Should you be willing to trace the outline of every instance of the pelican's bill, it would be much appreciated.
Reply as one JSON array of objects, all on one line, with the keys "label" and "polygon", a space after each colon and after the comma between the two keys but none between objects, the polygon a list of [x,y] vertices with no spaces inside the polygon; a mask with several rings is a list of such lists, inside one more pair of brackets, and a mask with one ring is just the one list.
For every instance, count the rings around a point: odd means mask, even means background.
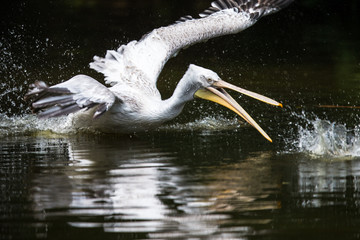
[{"label": "pelican's bill", "polygon": [[196,92],[194,96],[207,100],[212,101],[219,104],[224,106],[233,111],[243,118],[247,122],[252,126],[258,130],[268,141],[272,142],[272,140],[266,133],[255,121],[226,91],[222,88],[228,88],[244,94],[266,103],[282,107],[282,104],[274,100],[256,93],[243,89],[228,83],[224,81],[218,81],[212,85],[216,87],[209,87],[205,89],[201,89]]},{"label": "pelican's bill", "polygon": [[225,88],[233,90],[248,96],[263,102],[273,105],[282,107],[284,106],[280,103],[272,99],[257,93],[247,90],[231,84],[227,82],[221,80],[216,82],[212,85],[215,87],[221,88]]}]

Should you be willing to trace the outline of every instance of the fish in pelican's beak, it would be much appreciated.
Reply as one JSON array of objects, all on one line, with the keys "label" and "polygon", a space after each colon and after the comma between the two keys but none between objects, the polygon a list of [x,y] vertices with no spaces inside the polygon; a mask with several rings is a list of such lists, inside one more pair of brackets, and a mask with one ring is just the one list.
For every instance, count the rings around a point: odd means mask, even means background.
[{"label": "fish in pelican's beak", "polygon": [[268,141],[272,142],[272,140],[265,132],[252,118],[230,95],[226,92],[224,88],[230,89],[246,95],[269,104],[282,107],[282,104],[274,100],[264,96],[241,88],[226,82],[222,80],[219,80],[214,82],[211,86],[204,88],[200,89],[195,92],[195,96],[204,99],[215,102],[228,108],[236,113],[240,116],[247,122],[259,131]]}]

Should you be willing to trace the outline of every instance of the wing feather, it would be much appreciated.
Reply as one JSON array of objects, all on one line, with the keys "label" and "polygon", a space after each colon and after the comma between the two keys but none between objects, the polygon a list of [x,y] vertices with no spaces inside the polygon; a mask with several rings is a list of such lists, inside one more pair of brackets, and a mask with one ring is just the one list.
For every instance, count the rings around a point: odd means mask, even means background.
[{"label": "wing feather", "polygon": [[[210,7],[200,14],[201,18],[195,19],[190,16],[186,16],[182,18],[174,24],[169,26],[156,29],[145,35],[138,41],[133,41],[126,45],[121,46],[117,51],[108,51],[104,58],[95,56],[93,61],[90,65],[90,67],[105,75],[106,83],[111,85],[122,84],[129,85],[132,81],[139,86],[142,85],[152,89],[148,91],[157,95],[156,86],[156,82],[159,75],[168,59],[175,55],[182,49],[194,44],[219,36],[238,33],[254,24],[257,20],[263,16],[276,12],[290,4],[293,0],[218,0],[213,2]],[[131,76],[134,69],[143,73],[141,78]]]},{"label": "wing feather", "polygon": [[65,82],[49,87],[45,83],[40,81],[36,82],[32,85],[33,89],[26,94],[25,98],[30,99],[33,112],[38,113],[38,118],[44,118],[55,117],[72,113],[74,113],[83,109],[88,109],[96,107],[93,117],[98,118],[112,107],[116,99],[115,95],[107,88],[92,78],[85,75],[78,75]]}]

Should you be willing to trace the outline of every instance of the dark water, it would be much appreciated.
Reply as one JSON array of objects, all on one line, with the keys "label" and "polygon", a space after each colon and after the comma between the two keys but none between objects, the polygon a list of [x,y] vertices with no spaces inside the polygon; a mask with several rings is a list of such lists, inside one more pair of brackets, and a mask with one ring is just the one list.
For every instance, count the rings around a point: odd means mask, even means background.
[{"label": "dark water", "polygon": [[87,68],[93,55],[103,55],[107,49],[113,49],[157,27],[170,24],[183,15],[199,13],[210,4],[206,1],[63,1],[56,2],[28,1],[13,1],[1,10],[0,62],[0,239],[356,239],[360,238],[360,137],[359,120],[360,60],[359,5],[357,1],[348,1],[340,5],[323,1],[299,1],[281,12],[263,19],[250,29],[235,36],[222,37],[187,49],[167,64],[159,80],[159,88],[165,97],[169,96],[189,64],[193,63],[215,70],[226,80],[240,86],[272,97],[284,104],[283,110],[265,105],[244,97],[235,97],[273,139],[270,144],[253,129],[239,121],[232,113],[218,106],[198,100],[187,105],[182,115],[159,129],[130,136],[123,136],[73,131],[66,118],[46,120],[39,120],[31,114],[23,97],[28,84],[36,80],[43,80],[53,84],[63,81],[79,73],[88,74],[102,81],[102,76]]}]

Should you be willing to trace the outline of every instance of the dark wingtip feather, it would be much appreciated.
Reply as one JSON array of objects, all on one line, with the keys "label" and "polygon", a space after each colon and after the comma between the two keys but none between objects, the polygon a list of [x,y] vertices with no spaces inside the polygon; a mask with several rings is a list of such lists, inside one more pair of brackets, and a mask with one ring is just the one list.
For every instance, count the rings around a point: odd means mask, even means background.
[{"label": "dark wingtip feather", "polygon": [[46,109],[38,113],[38,117],[42,119],[61,116],[63,115],[67,115],[71,113],[77,112],[77,111],[81,110],[81,108],[75,104],[76,105],[70,105],[66,107],[64,107],[56,105]]},{"label": "dark wingtip feather", "polygon": [[227,9],[232,9],[237,12],[247,12],[250,14],[250,18],[254,19],[258,19],[264,15],[267,15],[278,11],[292,3],[295,0],[217,0],[211,3],[211,7],[207,9],[203,12],[199,14],[201,18],[202,17],[207,17],[219,11]]},{"label": "dark wingtip feather", "polygon": [[30,85],[30,88],[28,92],[24,97],[24,99],[30,102],[30,106],[33,113],[37,113],[39,118],[46,118],[58,116],[70,113],[78,110],[81,108],[76,109],[76,104],[73,98],[72,94],[69,90],[65,88],[49,87],[45,82],[41,81],[37,81]]},{"label": "dark wingtip feather", "polygon": [[[115,96],[111,91],[91,77],[84,75],[77,75],[65,82],[50,87],[42,81],[38,81],[30,85],[30,91],[25,95],[25,99],[29,101],[32,111],[37,114],[39,118],[45,118],[56,117],[76,112],[82,109],[87,110],[97,106],[94,118],[98,117],[108,110],[116,100]],[[99,94],[98,99],[96,94]],[[105,95],[102,99],[102,95]]]},{"label": "dark wingtip feather", "polygon": [[189,15],[186,16],[182,17],[178,20],[175,22],[178,23],[184,22],[195,19],[191,16]]},{"label": "dark wingtip feather", "polygon": [[40,94],[44,92],[44,90],[48,89],[49,88],[47,84],[45,82],[41,81],[37,81],[32,84],[30,84],[29,89],[29,91],[24,95],[25,100],[33,98],[35,96]]}]

